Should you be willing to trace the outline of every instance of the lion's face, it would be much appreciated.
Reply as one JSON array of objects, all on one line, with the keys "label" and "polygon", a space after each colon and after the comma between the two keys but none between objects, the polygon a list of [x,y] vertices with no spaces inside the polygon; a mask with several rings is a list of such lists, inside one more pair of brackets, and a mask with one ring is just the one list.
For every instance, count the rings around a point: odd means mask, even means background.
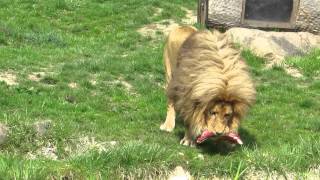
[{"label": "lion's face", "polygon": [[217,102],[209,108],[208,109],[205,113],[206,121],[208,130],[212,132],[214,132],[219,135],[222,135],[227,134],[231,132],[236,132],[238,127],[238,122],[234,112],[233,104],[228,102]]}]

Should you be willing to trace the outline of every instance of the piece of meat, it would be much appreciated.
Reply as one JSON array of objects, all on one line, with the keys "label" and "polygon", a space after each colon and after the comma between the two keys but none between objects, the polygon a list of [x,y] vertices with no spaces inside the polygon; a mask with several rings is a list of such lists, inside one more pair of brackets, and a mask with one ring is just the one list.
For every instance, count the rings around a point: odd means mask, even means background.
[{"label": "piece of meat", "polygon": [[211,132],[207,130],[205,130],[196,140],[197,143],[199,144],[205,141],[210,138],[215,137],[215,141],[228,141],[230,143],[234,144],[238,144],[242,145],[243,143],[240,137],[237,133],[229,133],[225,135],[219,136],[218,136],[213,132]]},{"label": "piece of meat", "polygon": [[197,143],[199,144],[212,137],[216,135],[216,134],[207,130],[203,131],[203,132],[196,140]]},{"label": "piece of meat", "polygon": [[222,140],[227,141],[233,144],[238,144],[242,145],[243,143],[240,137],[237,133],[231,133],[224,135],[219,138],[219,140]]}]

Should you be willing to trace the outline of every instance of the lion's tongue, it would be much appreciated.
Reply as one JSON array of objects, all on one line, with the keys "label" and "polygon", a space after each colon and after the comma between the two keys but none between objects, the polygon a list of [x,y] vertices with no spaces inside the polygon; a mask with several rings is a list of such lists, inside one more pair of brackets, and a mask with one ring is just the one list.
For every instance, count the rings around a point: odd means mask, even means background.
[{"label": "lion's tongue", "polygon": [[196,142],[199,143],[201,143],[208,139],[209,138],[214,136],[216,134],[207,130],[206,130],[197,138]]}]

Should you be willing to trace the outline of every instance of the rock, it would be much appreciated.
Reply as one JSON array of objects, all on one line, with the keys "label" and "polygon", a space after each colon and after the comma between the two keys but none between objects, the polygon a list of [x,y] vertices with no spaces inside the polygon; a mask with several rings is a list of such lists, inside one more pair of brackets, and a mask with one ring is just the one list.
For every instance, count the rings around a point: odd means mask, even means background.
[{"label": "rock", "polygon": [[44,121],[39,121],[34,123],[34,128],[38,136],[42,136],[45,135],[50,128],[52,124],[52,121],[50,120],[42,120]]},{"label": "rock", "polygon": [[168,178],[168,180],[191,180],[192,178],[189,172],[185,170],[180,166],[177,166],[170,174]]},{"label": "rock", "polygon": [[320,47],[320,36],[316,35],[306,32],[279,32],[265,31],[253,29],[241,28],[230,28],[227,32],[230,36],[232,41],[237,44],[240,44],[242,47],[247,48],[254,52],[256,55],[260,56],[269,60],[269,64],[281,64],[286,57],[294,56],[298,55],[302,55],[310,51],[311,49]]},{"label": "rock", "polygon": [[4,143],[7,139],[8,135],[8,130],[7,126],[1,123],[0,124],[0,145]]}]

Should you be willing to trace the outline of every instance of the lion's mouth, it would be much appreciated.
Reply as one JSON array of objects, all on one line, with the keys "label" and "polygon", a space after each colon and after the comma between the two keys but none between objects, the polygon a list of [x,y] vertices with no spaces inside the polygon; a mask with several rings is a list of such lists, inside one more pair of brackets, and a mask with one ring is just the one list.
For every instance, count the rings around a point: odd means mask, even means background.
[{"label": "lion's mouth", "polygon": [[217,135],[216,133],[206,130],[204,131],[203,131],[201,135],[197,137],[196,142],[199,144],[203,143],[205,141],[210,138],[214,138],[215,141],[226,141],[233,144],[238,144],[242,145],[243,143],[239,135],[240,134],[234,133],[233,132],[223,135]]}]

